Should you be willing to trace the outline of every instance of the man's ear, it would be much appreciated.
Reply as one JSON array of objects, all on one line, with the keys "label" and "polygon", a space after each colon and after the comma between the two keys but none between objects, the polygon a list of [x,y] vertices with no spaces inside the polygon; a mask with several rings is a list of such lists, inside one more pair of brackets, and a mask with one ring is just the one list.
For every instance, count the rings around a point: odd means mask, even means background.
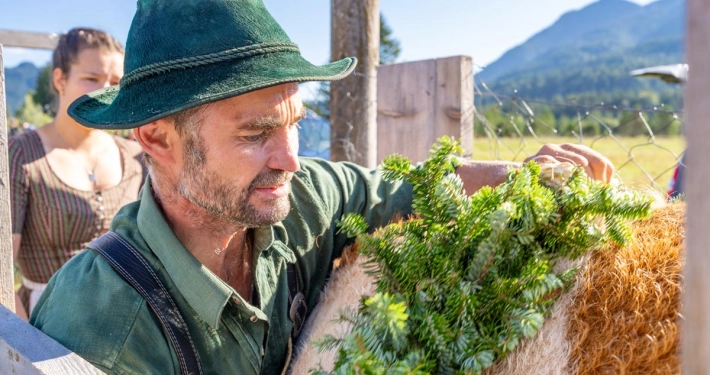
[{"label": "man's ear", "polygon": [[167,119],[161,119],[134,129],[134,135],[137,142],[142,146],[143,150],[155,160],[164,165],[174,164],[179,158],[178,154],[181,149],[179,145],[179,137],[172,124]]}]

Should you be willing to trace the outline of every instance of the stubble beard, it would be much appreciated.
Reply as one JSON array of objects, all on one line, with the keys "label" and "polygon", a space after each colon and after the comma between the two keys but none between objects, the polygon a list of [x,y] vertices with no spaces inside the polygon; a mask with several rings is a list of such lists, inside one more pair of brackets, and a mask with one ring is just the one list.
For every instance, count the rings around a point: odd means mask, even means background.
[{"label": "stubble beard", "polygon": [[260,172],[247,188],[242,188],[230,182],[226,181],[205,165],[205,148],[198,136],[187,136],[185,142],[185,162],[181,177],[177,185],[178,193],[182,196],[211,214],[243,227],[253,228],[272,225],[283,220],[290,211],[290,202],[288,196],[263,200],[261,202],[268,208],[259,210],[249,201],[255,188],[259,187],[289,184],[293,174],[282,170],[276,170],[270,169]]}]

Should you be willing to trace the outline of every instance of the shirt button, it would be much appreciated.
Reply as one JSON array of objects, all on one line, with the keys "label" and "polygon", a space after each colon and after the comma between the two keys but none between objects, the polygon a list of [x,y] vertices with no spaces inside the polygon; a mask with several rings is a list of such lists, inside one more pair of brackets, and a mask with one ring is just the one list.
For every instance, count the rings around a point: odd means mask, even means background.
[{"label": "shirt button", "polygon": [[101,204],[98,208],[99,211],[103,211],[104,210],[104,206],[102,205]]},{"label": "shirt button", "polygon": [[239,305],[240,303],[239,299],[235,297],[233,297],[232,300],[234,304]]},{"label": "shirt button", "polygon": [[96,198],[96,199],[98,202],[102,202],[103,201],[103,197],[100,195],[99,194]]},{"label": "shirt button", "polygon": [[258,319],[256,315],[252,315],[254,316],[251,316],[250,320],[252,321],[250,322],[256,322]]},{"label": "shirt button", "polygon": [[104,220],[105,216],[102,214],[103,215],[99,215],[98,218],[100,220]]}]

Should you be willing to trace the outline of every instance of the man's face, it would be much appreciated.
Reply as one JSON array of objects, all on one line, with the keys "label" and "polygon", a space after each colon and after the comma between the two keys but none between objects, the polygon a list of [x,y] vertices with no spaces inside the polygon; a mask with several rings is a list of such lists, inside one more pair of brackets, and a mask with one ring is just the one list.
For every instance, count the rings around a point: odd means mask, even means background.
[{"label": "man's face", "polygon": [[290,191],[290,179],[300,166],[297,158],[298,144],[297,122],[306,114],[298,92],[298,84],[282,84],[213,103],[195,117],[201,124],[197,133],[187,131],[183,136],[183,159],[182,172],[177,185],[179,193],[187,199],[211,213],[241,226],[252,227],[271,225],[284,219],[290,210],[288,195]]}]

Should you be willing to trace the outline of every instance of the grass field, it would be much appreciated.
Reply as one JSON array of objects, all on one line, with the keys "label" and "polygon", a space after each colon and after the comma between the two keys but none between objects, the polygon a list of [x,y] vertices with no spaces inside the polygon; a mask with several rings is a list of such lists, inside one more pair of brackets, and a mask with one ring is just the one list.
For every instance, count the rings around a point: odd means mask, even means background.
[{"label": "grass field", "polygon": [[582,143],[578,138],[567,137],[533,138],[499,138],[491,141],[487,138],[475,138],[474,143],[473,158],[479,160],[505,160],[520,161],[533,154],[545,143],[581,143],[598,151],[610,159],[617,169],[617,177],[627,185],[635,187],[647,187],[651,186],[658,190],[665,191],[679,156],[684,152],[686,145],[685,139],[681,137],[656,137],[654,141],[646,137],[606,137],[596,138],[585,138]]}]

